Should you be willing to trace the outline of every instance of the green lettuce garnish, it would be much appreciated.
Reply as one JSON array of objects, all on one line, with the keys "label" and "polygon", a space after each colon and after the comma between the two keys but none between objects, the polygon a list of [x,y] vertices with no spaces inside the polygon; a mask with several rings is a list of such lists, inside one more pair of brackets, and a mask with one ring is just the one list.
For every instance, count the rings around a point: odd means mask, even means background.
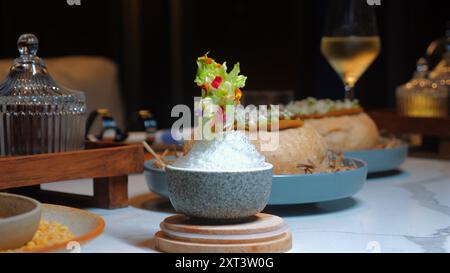
[{"label": "green lettuce garnish", "polygon": [[198,68],[195,83],[202,88],[202,98],[211,98],[212,102],[213,103],[225,109],[227,105],[238,105],[242,94],[241,88],[245,87],[247,77],[240,75],[240,67],[239,63],[235,64],[232,70],[228,73],[226,63],[220,64],[206,54],[203,56],[198,58],[197,61]]}]

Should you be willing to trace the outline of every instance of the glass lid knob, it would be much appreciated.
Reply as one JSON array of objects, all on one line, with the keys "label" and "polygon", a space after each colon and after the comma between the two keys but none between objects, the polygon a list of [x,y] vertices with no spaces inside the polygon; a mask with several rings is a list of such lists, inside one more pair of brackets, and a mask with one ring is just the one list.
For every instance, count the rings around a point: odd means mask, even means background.
[{"label": "glass lid knob", "polygon": [[19,38],[17,42],[18,49],[21,55],[24,56],[36,56],[39,46],[39,41],[37,37],[35,35],[31,34],[24,34],[19,37]]}]

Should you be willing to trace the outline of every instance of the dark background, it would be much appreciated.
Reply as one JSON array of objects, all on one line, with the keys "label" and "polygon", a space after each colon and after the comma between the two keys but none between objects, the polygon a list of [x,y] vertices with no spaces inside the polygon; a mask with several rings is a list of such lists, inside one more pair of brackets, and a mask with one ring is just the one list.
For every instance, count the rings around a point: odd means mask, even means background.
[{"label": "dark background", "polygon": [[[21,33],[32,32],[41,40],[40,57],[50,57],[68,55],[98,55],[110,58],[119,64],[123,99],[128,114],[147,107],[153,111],[162,127],[170,126],[170,111],[173,105],[180,103],[191,105],[195,94],[199,96],[199,92],[193,82],[196,57],[210,50],[213,58],[230,63],[240,62],[243,73],[249,77],[247,90],[294,90],[297,98],[303,98],[307,96],[342,98],[344,93],[340,80],[320,53],[320,40],[326,14],[327,0],[217,0],[81,0],[81,6],[69,6],[65,0],[0,0],[1,24],[0,58],[11,58],[17,56],[16,41]],[[394,92],[396,87],[411,78],[417,59],[423,55],[430,42],[444,35],[446,22],[450,20],[450,0],[381,0],[381,6],[376,7],[382,46],[381,55],[361,79],[356,88],[356,95],[367,109],[391,107],[395,105]]]}]

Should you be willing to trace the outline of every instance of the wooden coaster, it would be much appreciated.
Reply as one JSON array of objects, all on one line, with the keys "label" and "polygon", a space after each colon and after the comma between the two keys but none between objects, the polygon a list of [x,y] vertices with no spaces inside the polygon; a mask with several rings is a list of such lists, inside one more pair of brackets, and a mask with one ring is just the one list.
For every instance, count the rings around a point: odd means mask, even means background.
[{"label": "wooden coaster", "polygon": [[276,216],[265,214],[259,214],[246,222],[238,224],[221,224],[217,225],[207,224],[202,224],[182,215],[178,215],[167,218],[161,225],[161,230],[155,235],[156,247],[159,251],[171,253],[277,253],[286,252],[292,248],[292,236],[287,226],[282,219]]}]

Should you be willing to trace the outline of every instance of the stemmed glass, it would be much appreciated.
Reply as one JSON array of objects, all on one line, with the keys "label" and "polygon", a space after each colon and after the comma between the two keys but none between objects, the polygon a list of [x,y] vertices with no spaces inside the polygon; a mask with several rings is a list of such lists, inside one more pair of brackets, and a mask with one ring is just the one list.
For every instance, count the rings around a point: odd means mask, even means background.
[{"label": "stemmed glass", "polygon": [[321,49],[322,53],[341,78],[345,87],[345,98],[352,100],[354,97],[354,90],[355,84],[380,53],[380,39],[378,35],[375,12],[374,7],[369,4],[367,0],[331,0],[329,4],[327,19],[324,35],[321,42]]}]

